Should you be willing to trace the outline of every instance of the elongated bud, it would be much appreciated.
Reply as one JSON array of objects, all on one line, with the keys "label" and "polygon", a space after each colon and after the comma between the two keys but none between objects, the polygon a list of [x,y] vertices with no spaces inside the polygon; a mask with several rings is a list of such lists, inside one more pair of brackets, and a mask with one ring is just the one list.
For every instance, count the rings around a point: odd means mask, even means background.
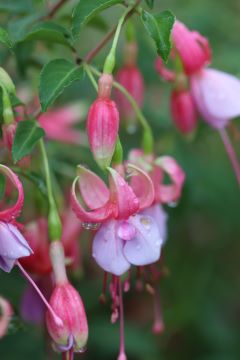
[{"label": "elongated bud", "polygon": [[103,74],[99,80],[99,86],[98,97],[91,106],[89,110],[87,122],[87,130],[90,147],[94,157],[96,161],[101,168],[105,168],[110,165],[111,161],[114,151],[118,133],[119,123],[119,114],[115,102],[110,99],[111,92],[113,79],[111,75],[107,74]]},{"label": "elongated bud", "polygon": [[3,136],[3,140],[4,144],[8,149],[10,152],[12,149],[12,147],[16,131],[17,124],[15,121],[9,124],[3,124],[2,129]]},{"label": "elongated bud", "polygon": [[1,67],[0,68],[0,86],[4,88],[9,94],[16,94],[16,91],[15,86],[12,80],[6,71]]},{"label": "elongated bud", "polygon": [[186,90],[173,90],[171,97],[171,112],[173,120],[177,128],[181,133],[186,134],[190,133],[195,130],[197,123],[197,113],[195,105],[190,91]]},{"label": "elongated bud", "polygon": [[82,352],[85,350],[88,337],[88,325],[83,302],[79,294],[69,282],[65,282],[65,283],[57,285],[54,290],[50,299],[50,304],[54,311],[63,321],[63,326],[57,325],[53,318],[51,313],[48,311],[46,315],[46,323],[48,331],[54,342],[58,351],[65,352],[72,349],[76,352]]}]

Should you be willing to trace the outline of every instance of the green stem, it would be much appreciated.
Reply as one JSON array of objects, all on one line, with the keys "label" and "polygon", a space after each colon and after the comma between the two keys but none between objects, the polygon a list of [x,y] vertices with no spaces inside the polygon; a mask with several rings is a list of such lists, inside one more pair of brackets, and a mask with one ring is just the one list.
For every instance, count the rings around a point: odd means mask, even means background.
[{"label": "green stem", "polygon": [[[114,80],[113,85],[113,86],[124,94],[127,99],[130,103],[135,112],[138,119],[143,128],[144,132],[143,137],[143,144],[144,152],[147,153],[151,153],[153,149],[153,136],[151,128],[142,112],[137,103],[130,93],[119,83],[115,81]],[[89,69],[93,73],[97,75],[99,77],[101,76],[101,72],[100,72],[92,66],[88,65]]]},{"label": "green stem", "polygon": [[84,66],[85,72],[86,70],[87,75],[96,91],[97,93],[98,91],[98,85],[94,77],[88,64],[85,63]]},{"label": "green stem", "polygon": [[40,147],[43,160],[47,190],[49,205],[48,224],[49,236],[51,241],[53,241],[60,240],[62,231],[61,222],[58,212],[56,204],[53,193],[51,178],[49,164],[46,150],[45,146],[44,141],[42,138],[40,141]]},{"label": "green stem", "polygon": [[120,34],[125,18],[132,9],[134,8],[135,4],[133,5],[128,6],[119,20],[118,23],[114,37],[113,41],[112,46],[108,55],[105,61],[103,71],[104,73],[108,73],[111,74],[115,66],[115,59],[116,49]]}]

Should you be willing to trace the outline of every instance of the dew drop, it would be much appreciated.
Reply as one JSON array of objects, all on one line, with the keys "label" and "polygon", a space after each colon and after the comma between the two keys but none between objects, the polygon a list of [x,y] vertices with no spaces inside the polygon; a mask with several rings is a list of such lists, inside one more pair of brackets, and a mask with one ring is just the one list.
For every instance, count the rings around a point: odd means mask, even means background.
[{"label": "dew drop", "polygon": [[81,224],[82,228],[86,229],[87,230],[96,230],[100,227],[100,223],[83,222],[82,222]]}]

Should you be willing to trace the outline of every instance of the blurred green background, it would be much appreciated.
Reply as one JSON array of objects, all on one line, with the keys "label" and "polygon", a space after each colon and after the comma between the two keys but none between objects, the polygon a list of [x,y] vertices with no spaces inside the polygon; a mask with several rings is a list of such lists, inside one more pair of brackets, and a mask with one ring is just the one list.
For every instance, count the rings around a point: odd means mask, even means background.
[{"label": "blurred green background", "polygon": [[[169,217],[169,235],[164,251],[164,262],[169,270],[169,275],[163,278],[159,284],[166,330],[161,336],[151,335],[153,313],[151,296],[147,293],[135,292],[133,284],[132,291],[124,296],[126,315],[126,348],[129,360],[240,360],[240,238],[240,204],[239,189],[218,133],[200,121],[194,140],[186,140],[174,128],[168,111],[170,87],[159,79],[154,70],[155,53],[152,42],[146,35],[139,21],[135,18],[134,23],[138,29],[139,53],[139,65],[144,75],[146,86],[144,111],[154,129],[157,154],[172,154],[179,162],[186,173],[186,182],[181,200],[177,207],[173,208],[166,207]],[[213,50],[213,66],[236,75],[240,75],[239,63],[240,59],[240,2],[236,0],[164,0],[160,1],[156,0],[154,11],[170,9],[178,19],[200,32],[209,39]],[[72,279],[84,299],[89,321],[90,333],[88,351],[78,357],[86,360],[101,359],[109,360],[117,358],[118,346],[118,324],[110,325],[110,302],[104,306],[99,306],[98,299],[101,289],[102,274],[92,262],[86,240],[82,239],[83,254],[84,254],[82,279]],[[16,269],[10,275],[0,272],[0,293],[13,301],[16,317],[9,335],[0,341],[0,358],[4,360],[25,359],[47,359],[47,351],[44,342],[46,335],[44,331],[23,323],[18,315],[19,301],[25,283]],[[37,89],[39,69],[34,62],[41,65],[52,58],[69,55],[61,46],[46,47],[39,43],[37,48],[29,44],[18,49],[18,73],[14,73],[15,61],[9,60],[8,67],[19,85],[30,84],[33,92]],[[87,161],[90,156],[87,150],[49,144],[48,148],[53,160],[53,168],[58,171],[56,164],[60,161],[70,166],[73,172],[76,164]],[[79,99],[88,105],[94,98],[95,93],[86,80],[84,84],[76,83],[60,97],[59,104]],[[83,32],[79,44],[79,52],[84,54],[94,46],[105,32],[89,25]],[[118,7],[104,12],[101,16],[109,27],[115,23],[120,12]],[[124,135],[122,137],[125,150],[139,145],[139,136]],[[58,14],[57,19],[67,23],[73,2],[69,1],[68,5]],[[107,49],[93,62],[101,67]],[[69,185],[72,180],[71,176],[62,180],[62,185]],[[118,56],[118,65],[121,65],[121,48],[123,44],[121,40]],[[2,64],[6,64],[6,55],[2,50],[1,54]],[[6,17],[3,13],[0,18],[6,23]],[[7,20],[12,22],[16,17],[12,15]],[[33,65],[26,62],[26,58],[31,58]],[[26,215],[28,210],[26,199],[25,208]],[[238,142],[236,148],[240,156]]]}]

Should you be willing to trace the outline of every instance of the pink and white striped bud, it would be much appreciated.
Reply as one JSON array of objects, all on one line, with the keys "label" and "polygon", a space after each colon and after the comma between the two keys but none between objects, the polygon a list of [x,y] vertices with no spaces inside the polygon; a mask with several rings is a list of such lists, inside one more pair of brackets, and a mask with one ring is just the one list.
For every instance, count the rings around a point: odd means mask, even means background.
[{"label": "pink and white striped bud", "polygon": [[17,124],[14,120],[14,122],[7,124],[3,124],[2,129],[3,136],[3,140],[4,144],[8,149],[10,152],[12,149],[12,147],[16,131]]},{"label": "pink and white striped bud", "polygon": [[186,90],[173,90],[171,96],[171,101],[170,105],[172,117],[175,124],[177,128],[181,133],[186,134],[193,132],[195,130],[197,123],[197,111],[190,91]]},{"label": "pink and white striped bud", "polygon": [[96,161],[101,168],[105,168],[110,165],[111,161],[115,148],[118,133],[119,125],[119,113],[115,102],[110,99],[111,92],[113,80],[112,75],[104,73],[99,79],[98,92],[98,97],[91,106],[89,110],[87,122],[87,130],[90,147],[94,157]]},{"label": "pink and white striped bud", "polygon": [[66,352],[72,349],[76,352],[83,352],[85,349],[88,337],[88,325],[84,305],[79,294],[73,286],[69,282],[66,275],[65,266],[64,250],[60,242],[56,241],[51,244],[50,255],[52,262],[54,277],[55,275],[56,286],[50,298],[50,305],[54,312],[62,321],[62,323],[56,322],[51,312],[49,310],[46,315],[46,323],[48,331],[54,342],[57,349],[61,352]]},{"label": "pink and white striped bud", "polygon": [[83,302],[79,294],[71,284],[68,281],[61,284],[57,284],[50,298],[50,305],[56,314],[60,317],[63,322],[63,325],[57,324],[49,310],[46,316],[46,323],[48,331],[55,343],[57,349],[62,352],[65,352],[72,349],[76,352],[82,352],[85,350],[88,337],[88,325]]}]

